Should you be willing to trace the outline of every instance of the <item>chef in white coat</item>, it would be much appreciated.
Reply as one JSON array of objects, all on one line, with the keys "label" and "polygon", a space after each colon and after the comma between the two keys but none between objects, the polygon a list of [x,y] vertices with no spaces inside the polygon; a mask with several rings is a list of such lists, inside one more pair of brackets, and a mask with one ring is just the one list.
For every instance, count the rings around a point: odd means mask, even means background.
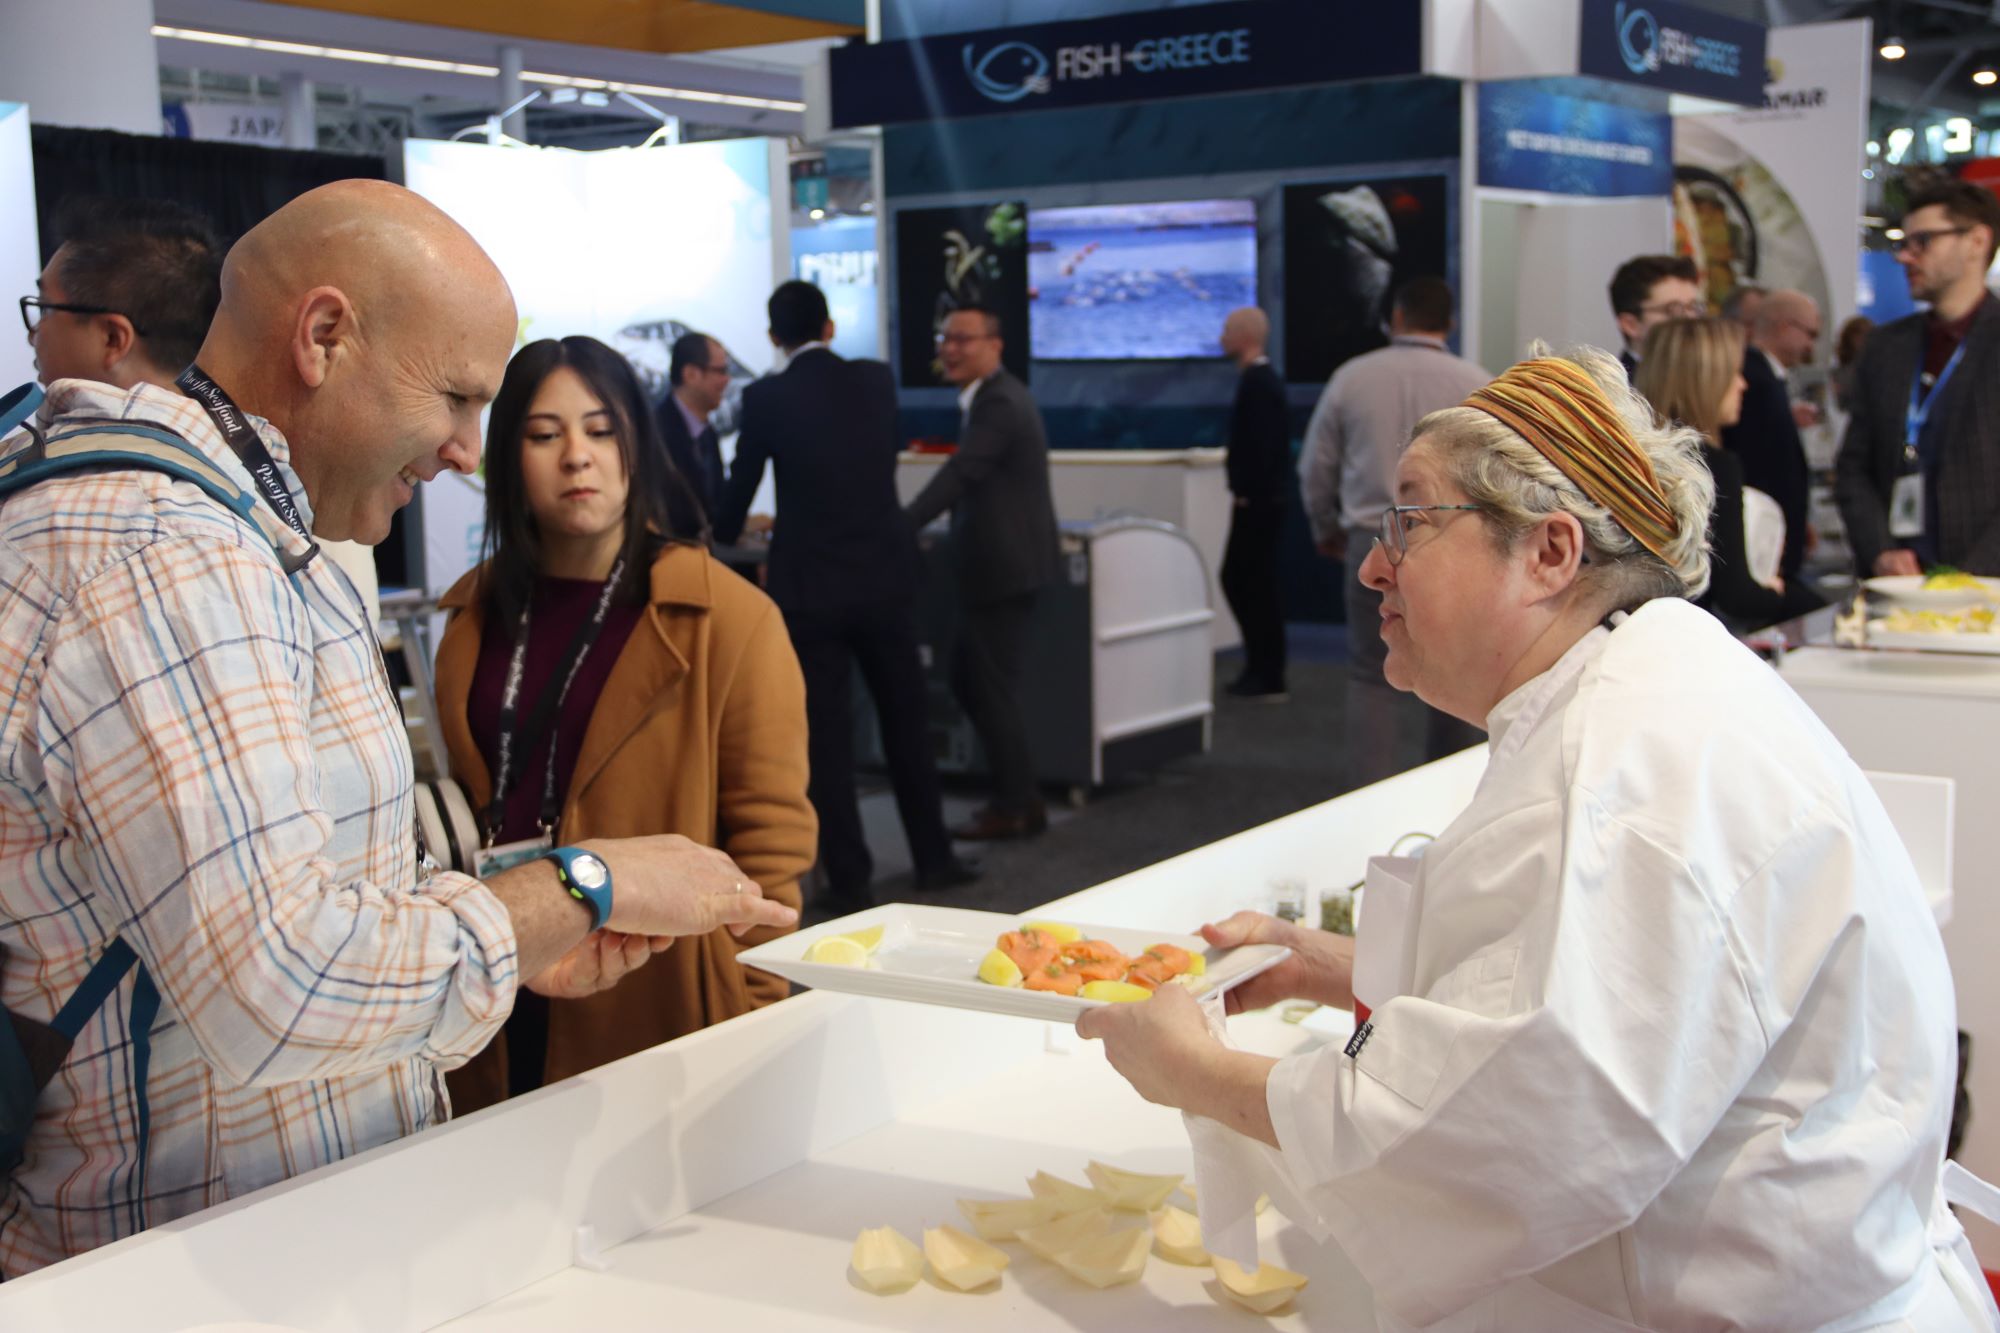
[{"label": "chef in white coat", "polygon": [[[1614,358],[1587,351],[1522,362],[1465,403],[1423,419],[1398,466],[1398,502],[1360,575],[1381,594],[1389,682],[1490,733],[1490,763],[1472,803],[1417,863],[1383,864],[1363,900],[1358,969],[1390,975],[1352,1041],[1275,1061],[1228,1048],[1186,993],[1167,987],[1145,1004],[1100,1007],[1077,1022],[1144,1096],[1241,1134],[1243,1170],[1264,1175],[1281,1209],[1343,1250],[1372,1287],[1382,1327],[1461,1330],[1988,1330],[1997,1318],[1940,1183],[1956,1072],[1954,993],[1943,947],[1909,858],[1862,772],[1779,677],[1686,600],[1706,586],[1710,485],[1693,431],[1657,428]],[[1292,994],[1347,1008],[1354,998],[1347,940],[1243,913],[1204,930],[1213,945],[1281,941],[1297,955],[1233,1002],[1255,1006]]]}]

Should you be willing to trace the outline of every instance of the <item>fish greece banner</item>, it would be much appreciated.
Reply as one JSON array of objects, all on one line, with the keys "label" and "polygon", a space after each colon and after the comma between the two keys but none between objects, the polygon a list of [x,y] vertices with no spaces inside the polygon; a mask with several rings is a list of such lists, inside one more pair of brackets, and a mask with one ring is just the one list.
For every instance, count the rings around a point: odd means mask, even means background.
[{"label": "fish greece banner", "polygon": [[1163,99],[1414,75],[1422,70],[1423,7],[1412,0],[1236,0],[1229,2],[835,48],[829,54],[831,125],[841,128]]}]

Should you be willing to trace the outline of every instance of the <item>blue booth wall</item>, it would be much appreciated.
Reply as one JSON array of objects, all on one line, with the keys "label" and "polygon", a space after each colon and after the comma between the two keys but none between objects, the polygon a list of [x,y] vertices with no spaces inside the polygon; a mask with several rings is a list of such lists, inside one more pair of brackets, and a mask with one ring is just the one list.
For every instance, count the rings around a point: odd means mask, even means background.
[{"label": "blue booth wall", "polygon": [[[1462,111],[1460,86],[1452,81],[1420,77],[1202,98],[1008,115],[884,128],[885,215],[901,209],[1020,200],[1032,208],[1218,198],[1251,198],[1258,215],[1258,303],[1273,323],[1272,359],[1285,366],[1285,309],[1282,198],[1286,184],[1443,175],[1446,182],[1448,280],[1458,287]],[[1034,361],[1029,378],[1055,448],[1172,448],[1222,445],[1237,375],[1218,353],[1214,359],[1187,361]],[[973,7],[950,0],[884,0],[882,36],[888,40],[1177,6],[1155,0],[1006,0]],[[1339,566],[1313,553],[1295,496],[1285,540],[1285,594],[1290,619],[1339,619]],[[942,387],[902,389],[904,436],[954,438],[959,428],[955,391]],[[1321,385],[1293,384],[1290,388],[1295,452]],[[890,284],[897,271],[893,217],[889,217],[881,269]],[[888,346],[900,347],[899,302],[891,291]]]}]

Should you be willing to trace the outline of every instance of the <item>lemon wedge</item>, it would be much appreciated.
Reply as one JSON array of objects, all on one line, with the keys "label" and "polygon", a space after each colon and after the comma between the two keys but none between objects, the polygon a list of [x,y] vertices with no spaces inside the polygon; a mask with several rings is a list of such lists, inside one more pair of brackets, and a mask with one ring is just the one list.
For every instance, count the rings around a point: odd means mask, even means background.
[{"label": "lemon wedge", "polygon": [[1151,998],[1152,992],[1141,986],[1123,981],[1101,980],[1085,982],[1081,992],[1084,999],[1113,1002],[1142,1002]]},{"label": "lemon wedge", "polygon": [[989,951],[982,960],[977,975],[980,980],[992,985],[1006,987],[1018,987],[1022,985],[1023,974],[1017,963],[997,947]]},{"label": "lemon wedge", "polygon": [[846,933],[839,937],[855,941],[872,955],[878,949],[884,936],[885,925],[879,924],[864,929]]},{"label": "lemon wedge", "polygon": [[1082,931],[1075,926],[1049,921],[1030,921],[1021,926],[1023,931],[1034,931],[1059,945],[1076,942],[1082,938]]},{"label": "lemon wedge", "polygon": [[957,1205],[981,1238],[988,1241],[1014,1240],[1019,1231],[1048,1223],[1058,1217],[1055,1201],[1049,1198],[1016,1199],[993,1201],[960,1198]]},{"label": "lemon wedge", "polygon": [[1174,1263],[1191,1266],[1209,1265],[1211,1259],[1204,1247],[1198,1220],[1195,1216],[1179,1208],[1169,1205],[1153,1216],[1151,1225],[1154,1237],[1154,1248],[1160,1256]]},{"label": "lemon wedge", "polygon": [[1092,1208],[1034,1227],[1022,1229],[1015,1237],[1029,1250],[1042,1258],[1057,1261],[1059,1255],[1110,1233],[1110,1216],[1103,1208]]},{"label": "lemon wedge", "polygon": [[1097,1191],[1042,1172],[1038,1172],[1028,1182],[1030,1192],[1034,1197],[1054,1200],[1058,1218],[1099,1207],[1108,1202]]},{"label": "lemon wedge", "polygon": [[854,1245],[851,1263],[857,1278],[870,1291],[885,1294],[907,1290],[921,1278],[925,1260],[920,1249],[892,1226],[860,1231]]},{"label": "lemon wedge", "polygon": [[1161,1206],[1182,1182],[1183,1175],[1151,1175],[1132,1172],[1093,1161],[1087,1165],[1086,1173],[1099,1194],[1115,1207],[1133,1211],[1148,1212]]},{"label": "lemon wedge", "polygon": [[1199,977],[1206,975],[1206,957],[1204,953],[1192,950],[1189,955],[1190,965],[1186,975]]},{"label": "lemon wedge", "polygon": [[1305,1276],[1262,1262],[1253,1274],[1230,1260],[1218,1256],[1213,1259],[1214,1268],[1224,1292],[1235,1302],[1259,1313],[1272,1313],[1287,1304],[1309,1282]]},{"label": "lemon wedge", "polygon": [[1152,1246],[1153,1236],[1148,1228],[1135,1227],[1094,1238],[1054,1255],[1054,1261],[1074,1276],[1094,1287],[1103,1288],[1137,1281],[1143,1274]]},{"label": "lemon wedge", "polygon": [[941,1280],[960,1291],[970,1291],[994,1283],[1011,1261],[1004,1252],[953,1226],[941,1225],[924,1232],[924,1254]]},{"label": "lemon wedge", "polygon": [[865,967],[869,961],[869,951],[865,946],[846,936],[837,935],[823,938],[814,942],[804,954],[804,961],[811,963],[853,967]]}]

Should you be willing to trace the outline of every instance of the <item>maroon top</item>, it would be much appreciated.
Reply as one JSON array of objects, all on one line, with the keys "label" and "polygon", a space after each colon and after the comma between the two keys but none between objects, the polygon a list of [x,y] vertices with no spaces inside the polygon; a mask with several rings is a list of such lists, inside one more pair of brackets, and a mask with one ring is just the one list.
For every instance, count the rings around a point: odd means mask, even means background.
[{"label": "maroon top", "polygon": [[1926,353],[1922,374],[1929,380],[1939,375],[1968,334],[1973,323],[1980,313],[1987,298],[1983,295],[1970,311],[1958,321],[1946,323],[1933,312],[1926,322]]},{"label": "maroon top", "polygon": [[[593,613],[604,586],[603,581],[539,577],[532,594],[530,635],[515,726],[524,731],[543,693],[561,688],[554,674]],[[594,643],[581,662],[552,729],[556,745],[556,792],[559,805],[566,797],[594,705],[643,609],[639,604],[613,604]],[[468,702],[468,724],[493,781],[498,781],[498,739],[501,702],[517,627],[497,625],[490,617],[484,628]],[[536,836],[549,753],[546,734],[530,753],[520,754],[517,730],[516,761],[496,840],[503,844]]]}]

